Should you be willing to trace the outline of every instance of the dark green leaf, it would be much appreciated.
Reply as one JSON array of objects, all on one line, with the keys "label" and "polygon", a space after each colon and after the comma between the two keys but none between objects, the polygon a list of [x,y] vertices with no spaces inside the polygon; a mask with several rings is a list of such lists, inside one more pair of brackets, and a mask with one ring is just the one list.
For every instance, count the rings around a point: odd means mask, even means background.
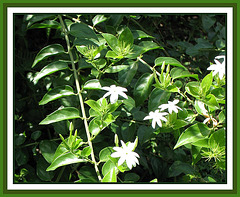
[{"label": "dark green leaf", "polygon": [[121,46],[122,43],[125,43],[125,46],[129,45],[132,46],[133,44],[133,40],[134,42],[133,36],[131,31],[128,27],[124,29],[119,36],[118,41],[118,46]]},{"label": "dark green leaf", "polygon": [[155,131],[151,128],[153,127],[148,127],[144,125],[142,125],[138,128],[137,133],[137,135],[139,139],[139,143],[142,145],[143,144],[152,138],[150,137],[153,137],[153,133]]},{"label": "dark green leaf", "polygon": [[51,163],[53,160],[55,152],[58,146],[58,144],[56,142],[47,140],[42,140],[39,145],[39,148],[43,156],[48,163]]},{"label": "dark green leaf", "polygon": [[161,104],[166,104],[169,99],[171,95],[171,93],[158,88],[155,88],[151,93],[149,98],[148,105],[148,111],[153,111],[157,109]]},{"label": "dark green leaf", "polygon": [[183,173],[185,174],[189,174],[193,175],[195,171],[191,165],[187,163],[184,163],[180,161],[175,161],[169,169],[169,177],[175,177]]},{"label": "dark green leaf", "polygon": [[205,31],[207,31],[213,26],[216,21],[216,19],[217,18],[206,15],[202,15],[202,24]]},{"label": "dark green leaf", "polygon": [[49,102],[57,99],[60,98],[67,96],[75,95],[71,86],[66,85],[62,86],[55,88],[51,90],[48,93],[47,92],[39,103],[39,105],[43,105],[48,103]]},{"label": "dark green leaf", "polygon": [[118,76],[119,82],[121,85],[125,87],[129,85],[131,82],[137,71],[138,67],[138,63],[130,60],[129,62],[128,60],[129,66],[127,69],[120,71]]},{"label": "dark green leaf", "polygon": [[99,154],[99,160],[102,162],[109,160],[109,159],[108,155],[109,157],[114,151],[112,147],[107,147],[103,149],[102,149]]},{"label": "dark green leaf", "polygon": [[103,33],[102,35],[106,41],[109,47],[117,54],[118,52],[117,45],[118,47],[118,40],[114,35],[106,33]]},{"label": "dark green leaf", "polygon": [[126,174],[125,174],[124,178],[124,182],[137,182],[140,178],[140,176],[138,174],[134,173],[128,173]]},{"label": "dark green leaf", "polygon": [[48,164],[41,156],[37,162],[37,164],[36,168],[37,166],[36,172],[37,176],[43,181],[51,181],[54,176],[54,172],[47,172],[46,170],[49,164]]},{"label": "dark green leaf", "polygon": [[60,29],[61,27],[61,25],[56,21],[51,20],[48,20],[44,21],[40,23],[36,23],[29,27],[31,28],[28,29],[41,28],[47,28]]},{"label": "dark green leaf", "polygon": [[51,74],[56,72],[62,70],[68,69],[68,64],[65,62],[58,61],[56,62],[51,63],[46,66],[39,72],[38,72],[34,78],[34,83],[35,83],[39,82],[37,81],[44,77]]},{"label": "dark green leaf", "polygon": [[203,139],[207,137],[210,133],[211,129],[206,126],[205,124],[201,123],[197,123],[188,128],[182,133],[177,142],[174,148],[175,149],[186,144],[193,143]]},{"label": "dark green leaf", "polygon": [[42,132],[40,130],[36,130],[38,131],[34,131],[31,135],[31,138],[35,141],[41,136]]},{"label": "dark green leaf", "polygon": [[15,134],[15,145],[17,146],[21,145],[25,142],[26,136],[25,137],[24,133],[19,133],[21,134]]},{"label": "dark green leaf", "polygon": [[52,171],[62,166],[65,166],[71,164],[83,162],[87,162],[87,160],[83,159],[81,159],[77,156],[72,153],[68,152],[70,153],[66,153],[62,154],[54,160],[53,161],[50,166],[45,170],[48,171]]},{"label": "dark green leaf", "polygon": [[35,58],[34,63],[33,61],[32,67],[34,67],[37,63],[46,58],[57,54],[64,53],[64,49],[62,45],[58,44],[54,44],[47,46],[42,49],[37,55]]},{"label": "dark green leaf", "polygon": [[134,95],[135,101],[137,106],[141,105],[148,97],[151,91],[151,87],[154,79],[153,74],[146,73],[142,75],[137,82],[134,88]]},{"label": "dark green leaf", "polygon": [[162,66],[162,64],[165,60],[165,65],[169,65],[167,64],[174,66],[182,67],[183,69],[187,70],[180,62],[173,58],[169,57],[157,57],[159,58],[155,59],[155,66]]},{"label": "dark green leaf", "polygon": [[192,147],[192,165],[195,165],[202,157],[200,153],[202,148],[203,147],[193,146]]},{"label": "dark green leaf", "polygon": [[176,130],[183,127],[188,125],[189,123],[183,120],[178,119],[174,122],[173,129]]},{"label": "dark green leaf", "polygon": [[149,38],[155,38],[151,36],[140,30],[133,30],[132,32],[134,39],[138,39]]},{"label": "dark green leaf", "polygon": [[151,50],[158,49],[163,49],[163,47],[159,46],[159,45],[152,41],[143,41],[141,42],[137,45],[141,47],[143,52],[141,53],[144,53]]},{"label": "dark green leaf", "polygon": [[130,66],[128,65],[119,65],[115,66],[112,66],[104,71],[107,73],[115,73],[120,72],[120,71],[128,68]]},{"label": "dark green leaf", "polygon": [[195,78],[196,80],[200,80],[198,79],[198,75],[196,74],[192,74],[187,70],[180,67],[178,67],[171,69],[171,70],[170,74],[173,79],[175,79],[189,77]]},{"label": "dark green leaf", "polygon": [[80,118],[78,109],[77,109],[73,107],[64,107],[66,108],[59,109],[50,114],[43,120],[38,124],[42,125],[51,124],[51,123],[58,122],[64,120]]}]

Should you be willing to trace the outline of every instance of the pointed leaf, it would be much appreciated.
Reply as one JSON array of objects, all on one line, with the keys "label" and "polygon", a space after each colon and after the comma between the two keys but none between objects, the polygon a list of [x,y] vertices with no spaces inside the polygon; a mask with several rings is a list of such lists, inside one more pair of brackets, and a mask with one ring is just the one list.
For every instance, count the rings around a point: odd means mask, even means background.
[{"label": "pointed leaf", "polygon": [[149,98],[148,105],[148,110],[149,112],[152,111],[156,110],[161,104],[166,104],[169,99],[171,95],[171,93],[158,88],[155,88],[151,93]]},{"label": "pointed leaf", "polygon": [[187,70],[180,67],[176,67],[176,68],[171,69],[170,74],[173,79],[175,79],[189,77],[196,78],[194,79],[199,80],[198,77],[198,75],[196,74],[192,74]]},{"label": "pointed leaf", "polygon": [[129,65],[129,67],[128,68],[121,71],[120,71],[118,76],[119,82],[121,85],[125,87],[129,85],[131,82],[137,71],[138,67],[138,63],[133,61],[128,61]]},{"label": "pointed leaf", "polygon": [[212,71],[211,73],[205,76],[202,81],[200,85],[200,86],[202,90],[202,94],[205,95],[206,95],[207,92],[210,88],[212,84],[213,76],[212,75]]},{"label": "pointed leaf", "polygon": [[132,32],[134,39],[138,39],[149,38],[153,38],[155,37],[151,36],[140,30],[132,30]]},{"label": "pointed leaf", "polygon": [[50,114],[43,120],[38,124],[42,125],[45,125],[64,120],[80,118],[78,109],[77,109],[73,107],[64,107],[66,108],[59,109]]},{"label": "pointed leaf", "polygon": [[162,64],[165,60],[165,65],[168,65],[169,63],[169,65],[181,67],[185,69],[186,70],[187,70],[180,62],[173,58],[169,57],[157,57],[159,58],[155,59],[155,66],[162,66]]},{"label": "pointed leaf", "polygon": [[88,100],[84,102],[89,105],[91,108],[97,112],[100,112],[101,111],[101,107],[97,101],[92,100]]},{"label": "pointed leaf", "polygon": [[99,154],[99,160],[102,162],[109,160],[109,159],[108,155],[109,157],[114,151],[112,147],[107,147],[103,149],[102,149]]},{"label": "pointed leaf", "polygon": [[70,26],[70,34],[78,38],[82,38],[86,40],[90,40],[94,42],[98,41],[98,38],[93,30],[87,25],[83,23],[75,23]]},{"label": "pointed leaf", "polygon": [[34,63],[33,61],[32,67],[34,67],[37,63],[46,58],[57,54],[64,53],[64,49],[62,45],[58,44],[54,44],[47,46],[42,49],[37,55],[35,58]]},{"label": "pointed leaf", "polygon": [[79,159],[79,157],[75,155],[74,154],[69,152],[70,153],[65,153],[56,158],[46,170],[47,171],[52,171],[62,166],[63,166],[71,164],[83,162],[87,162],[87,160],[83,159]]},{"label": "pointed leaf", "polygon": [[159,46],[159,45],[152,41],[143,41],[137,45],[140,46],[142,48],[143,52],[144,53],[151,50],[158,49],[163,49],[163,47]]},{"label": "pointed leaf", "polygon": [[129,45],[132,46],[133,44],[134,39],[131,31],[128,27],[124,29],[119,36],[118,41],[118,46],[121,46],[121,43],[125,43],[125,46]]},{"label": "pointed leaf", "polygon": [[106,33],[103,33],[102,35],[106,41],[109,47],[116,53],[118,53],[117,47],[118,45],[118,40],[114,35]]},{"label": "pointed leaf", "polygon": [[186,174],[191,174],[193,175],[195,171],[193,167],[190,164],[181,162],[182,161],[175,161],[171,166],[169,169],[169,177],[175,177],[183,173]]},{"label": "pointed leaf", "polygon": [[107,20],[108,18],[103,15],[97,15],[92,19],[93,25],[94,26]]},{"label": "pointed leaf", "polygon": [[134,93],[133,93],[135,98],[136,104],[137,106],[143,103],[148,97],[150,93],[152,84],[153,82],[153,74],[146,73],[144,74],[143,74],[137,82],[134,88]]},{"label": "pointed leaf", "polygon": [[117,182],[117,178],[116,169],[114,168],[112,168],[111,171],[106,174],[102,180],[102,182]]},{"label": "pointed leaf", "polygon": [[186,144],[193,143],[206,138],[210,133],[211,129],[206,126],[205,124],[201,123],[197,123],[188,128],[182,133],[177,142],[177,143],[174,148],[175,149],[181,146]]},{"label": "pointed leaf", "polygon": [[42,99],[39,103],[39,105],[43,105],[48,103],[49,102],[57,99],[60,98],[67,96],[75,95],[71,86],[65,85],[66,86],[61,86],[53,89],[46,93]]},{"label": "pointed leaf", "polygon": [[43,156],[48,163],[51,163],[53,160],[55,152],[58,146],[58,144],[56,142],[47,140],[42,140],[39,144],[39,148]]},{"label": "pointed leaf", "polygon": [[84,84],[83,89],[96,89],[100,90],[102,86],[101,85],[99,80],[97,79],[93,79],[88,81]]},{"label": "pointed leaf", "polygon": [[31,28],[28,29],[41,28],[47,28],[60,29],[61,27],[60,23],[59,23],[56,21],[51,20],[47,20],[45,21],[44,21],[40,23],[36,23],[29,27]]},{"label": "pointed leaf", "polygon": [[128,65],[116,65],[118,66],[113,66],[105,70],[106,73],[115,73],[120,72],[120,71],[128,68],[130,66]]},{"label": "pointed leaf", "polygon": [[37,81],[44,77],[51,74],[56,72],[62,70],[68,69],[68,64],[65,62],[57,61],[52,63],[51,63],[46,66],[39,72],[38,72],[34,78],[34,83],[35,83],[39,82]]}]

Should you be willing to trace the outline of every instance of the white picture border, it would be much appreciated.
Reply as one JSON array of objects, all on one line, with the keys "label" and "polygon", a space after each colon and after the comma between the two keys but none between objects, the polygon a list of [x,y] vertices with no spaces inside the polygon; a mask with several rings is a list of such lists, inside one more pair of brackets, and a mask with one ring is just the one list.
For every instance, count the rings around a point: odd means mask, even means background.
[{"label": "white picture border", "polygon": [[[8,7],[7,10],[7,86],[7,147],[7,190],[233,190],[233,8],[231,7],[104,7],[98,8],[100,7]],[[14,79],[13,66],[14,54],[13,56],[14,47],[14,15],[19,13],[23,14],[42,13],[87,13],[91,14],[110,13],[132,13],[130,14],[138,13],[145,14],[143,13],[179,14],[183,13],[185,14],[192,13],[196,14],[205,13],[210,13],[227,14],[227,67],[227,184],[156,184],[141,184],[143,183],[135,184],[67,184],[14,184],[13,177],[14,177],[13,158],[13,136],[14,138],[13,115],[13,85]]]}]

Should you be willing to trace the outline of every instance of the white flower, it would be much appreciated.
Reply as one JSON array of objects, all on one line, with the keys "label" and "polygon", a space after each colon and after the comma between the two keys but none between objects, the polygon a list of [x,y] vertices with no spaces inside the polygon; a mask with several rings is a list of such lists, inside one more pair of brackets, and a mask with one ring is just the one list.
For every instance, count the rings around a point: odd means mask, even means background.
[{"label": "white flower", "polygon": [[134,165],[135,168],[136,164],[140,164],[137,158],[141,157],[135,152],[133,152],[133,151],[135,147],[135,143],[133,143],[129,142],[127,146],[121,139],[121,141],[122,147],[113,147],[113,149],[117,152],[112,153],[110,156],[115,158],[120,157],[120,159],[118,161],[118,166],[122,165],[124,162],[125,160],[129,169],[131,170]]},{"label": "white flower", "polygon": [[162,128],[162,124],[161,120],[165,121],[166,123],[167,121],[167,120],[164,116],[168,114],[167,112],[161,112],[158,110],[153,111],[155,112],[151,111],[148,116],[146,116],[143,120],[153,119],[152,120],[152,126],[155,130],[156,122],[160,128],[161,126]]},{"label": "white flower", "polygon": [[127,92],[127,89],[125,88],[114,85],[109,86],[111,87],[102,87],[102,89],[108,91],[103,97],[104,98],[110,95],[110,101],[112,105],[113,103],[117,102],[118,98],[118,95],[120,95],[125,98],[127,99],[128,98],[126,94],[123,92]]},{"label": "white flower", "polygon": [[181,111],[182,109],[176,105],[179,101],[180,100],[174,100],[173,102],[169,101],[168,100],[168,104],[163,104],[158,107],[158,109],[159,107],[161,111],[167,109],[168,109],[168,111],[171,115],[173,111],[177,113],[179,108]]},{"label": "white flower", "polygon": [[[219,78],[222,79],[225,74],[225,56],[223,55],[219,56],[216,56],[214,60],[216,64],[213,64],[208,67],[207,70],[213,70],[213,76],[217,74],[217,73],[219,74]],[[223,57],[223,61],[221,64],[220,61],[217,59],[222,59]]]}]

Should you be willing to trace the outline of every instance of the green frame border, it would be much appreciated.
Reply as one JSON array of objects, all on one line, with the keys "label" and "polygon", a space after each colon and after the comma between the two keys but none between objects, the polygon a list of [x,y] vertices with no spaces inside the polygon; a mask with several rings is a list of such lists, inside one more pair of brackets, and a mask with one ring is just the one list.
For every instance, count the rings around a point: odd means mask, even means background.
[{"label": "green frame border", "polygon": [[[239,183],[240,175],[239,171],[236,164],[240,164],[237,151],[238,146],[237,143],[238,139],[237,132],[237,79],[237,52],[239,40],[237,40],[238,25],[237,16],[237,12],[239,12],[239,6],[236,0],[230,2],[232,3],[220,3],[219,1],[207,0],[198,1],[197,3],[191,3],[193,1],[185,0],[180,3],[175,0],[169,0],[169,3],[153,2],[153,0],[149,0],[148,3],[143,3],[133,2],[133,0],[124,0],[114,3],[110,3],[106,0],[102,4],[97,0],[92,0],[88,3],[76,3],[76,1],[70,0],[68,4],[66,3],[49,2],[49,0],[41,0],[43,1],[36,0],[38,3],[33,3],[28,0],[22,0],[22,4],[18,1],[10,2],[10,0],[3,0],[0,5],[1,14],[0,19],[4,23],[1,23],[2,37],[1,35],[0,43],[3,43],[0,50],[0,57],[2,65],[0,68],[0,72],[1,86],[0,91],[1,95],[0,100],[1,118],[0,123],[2,132],[0,134],[0,142],[3,146],[1,147],[0,184],[0,196],[23,196],[25,194],[36,194],[33,196],[42,196],[42,194],[47,194],[55,196],[70,194],[82,194],[85,196],[94,196],[98,193],[98,196],[106,196],[106,194],[115,194],[115,196],[119,196],[123,194],[138,195],[142,196],[146,194],[156,195],[165,194],[168,196],[186,196],[186,194],[195,194],[195,196],[202,196],[202,194],[208,194],[212,196],[240,196],[240,193],[237,188],[237,179]],[[7,97],[7,27],[7,7],[38,7],[36,6],[45,7],[72,7],[76,6],[83,7],[201,7],[233,7],[233,47],[234,57],[233,62],[234,66],[233,79],[233,104],[234,108],[233,115],[233,138],[234,142],[233,155],[234,170],[233,179],[233,190],[228,191],[226,190],[222,191],[216,190],[209,191],[205,190],[178,190],[174,191],[164,190],[142,190],[144,191],[132,190],[128,191],[124,190],[97,190],[93,191],[85,190],[70,190],[72,191],[65,190],[61,191],[57,190],[33,190],[35,191],[27,190],[15,190],[13,191],[7,190],[7,185],[6,181],[7,177],[7,164],[6,162],[7,158],[6,154],[7,150]]]}]

